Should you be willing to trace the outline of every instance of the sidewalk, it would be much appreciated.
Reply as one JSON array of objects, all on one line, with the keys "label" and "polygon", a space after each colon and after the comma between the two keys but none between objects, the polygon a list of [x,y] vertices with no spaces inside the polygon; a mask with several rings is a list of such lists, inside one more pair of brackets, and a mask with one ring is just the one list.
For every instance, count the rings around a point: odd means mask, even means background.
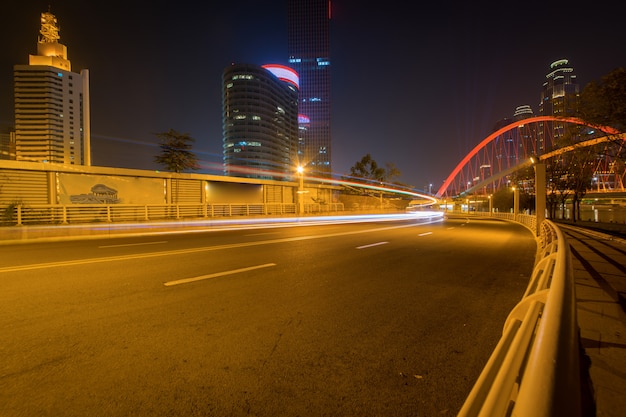
[{"label": "sidewalk", "polygon": [[570,220],[552,220],[555,224],[559,225],[576,227],[591,230],[626,240],[626,224],[620,223],[605,223],[589,221],[580,221],[574,222]]},{"label": "sidewalk", "polygon": [[[568,223],[558,222],[557,224],[565,234],[571,249],[572,255],[577,306],[577,318],[580,331],[581,351],[581,379],[583,383],[584,417],[622,417],[626,415],[626,315],[624,309],[624,298],[626,294],[626,233],[626,225],[604,224],[595,223],[587,227],[589,222]],[[578,239],[573,236],[567,236],[567,232],[574,232],[583,239]],[[604,243],[610,243],[616,250],[610,248]]]}]

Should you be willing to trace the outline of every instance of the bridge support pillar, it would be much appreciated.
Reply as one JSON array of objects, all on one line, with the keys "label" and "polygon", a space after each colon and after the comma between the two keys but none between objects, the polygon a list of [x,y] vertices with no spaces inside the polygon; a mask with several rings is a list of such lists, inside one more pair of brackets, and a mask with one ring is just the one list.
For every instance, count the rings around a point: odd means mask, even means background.
[{"label": "bridge support pillar", "polygon": [[545,220],[546,202],[546,169],[544,163],[537,163],[534,165],[535,177],[535,194],[536,236],[539,236],[541,231],[541,223]]}]

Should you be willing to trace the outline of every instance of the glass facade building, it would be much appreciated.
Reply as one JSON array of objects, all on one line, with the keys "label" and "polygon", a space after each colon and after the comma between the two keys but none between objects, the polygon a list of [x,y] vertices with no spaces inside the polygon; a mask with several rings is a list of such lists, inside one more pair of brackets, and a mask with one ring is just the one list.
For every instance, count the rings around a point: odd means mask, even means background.
[{"label": "glass facade building", "polygon": [[330,176],[332,171],[331,162],[331,73],[330,50],[330,30],[331,4],[330,0],[288,0],[288,45],[289,64],[299,74],[300,80],[299,110],[303,117],[301,120],[307,120],[306,126],[302,126],[302,139],[303,143],[300,159],[308,175],[316,175],[324,177]]},{"label": "glass facade building", "polygon": [[248,64],[233,64],[223,71],[223,162],[225,175],[250,178],[281,180],[293,180],[298,164],[298,76],[293,69],[278,65],[270,65],[260,66]]}]

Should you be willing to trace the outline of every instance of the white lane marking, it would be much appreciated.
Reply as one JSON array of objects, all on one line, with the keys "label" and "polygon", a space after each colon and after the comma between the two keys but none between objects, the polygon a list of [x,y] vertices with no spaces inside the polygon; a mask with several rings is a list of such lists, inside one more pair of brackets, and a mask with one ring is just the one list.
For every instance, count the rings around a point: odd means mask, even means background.
[{"label": "white lane marking", "polygon": [[119,247],[138,246],[145,245],[164,244],[168,242],[169,241],[156,241],[154,242],[133,243],[127,244],[110,245],[98,246],[98,248],[110,248]]},{"label": "white lane marking", "polygon": [[317,235],[275,239],[234,244],[175,250],[171,250],[140,254],[125,255],[97,258],[91,258],[76,260],[44,263],[5,267],[0,267],[0,273],[5,272],[12,272],[28,270],[44,269],[54,267],[60,267],[117,261],[142,259],[154,257],[171,256],[221,250],[264,245],[325,238],[368,233],[411,227],[421,226],[428,223],[421,223],[417,224],[412,224],[377,228],[345,232],[341,232]]},{"label": "white lane marking", "polygon": [[377,242],[372,244],[356,247],[356,249],[360,249],[372,247],[386,244],[389,242]]},{"label": "white lane marking", "polygon": [[432,234],[432,232],[424,232],[426,233],[421,233],[417,235],[419,236],[426,236]]},{"label": "white lane marking", "polygon": [[253,270],[263,268],[274,266],[277,265],[274,263],[265,264],[244,268],[205,275],[196,277],[177,280],[166,282],[163,284],[166,286],[171,286],[183,284],[197,281],[209,279],[222,276],[230,275],[234,274]]}]

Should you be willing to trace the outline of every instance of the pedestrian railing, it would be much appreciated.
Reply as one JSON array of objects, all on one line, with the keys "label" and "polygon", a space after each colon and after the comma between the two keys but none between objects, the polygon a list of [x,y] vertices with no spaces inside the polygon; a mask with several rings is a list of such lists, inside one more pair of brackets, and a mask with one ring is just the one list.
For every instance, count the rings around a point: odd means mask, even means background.
[{"label": "pedestrian railing", "polygon": [[[295,215],[298,211],[298,205],[291,203],[245,203],[237,204],[173,204],[151,205],[109,204],[34,205],[14,205],[6,208],[0,219],[0,224],[8,226],[69,224],[129,222],[164,220],[198,219],[220,217],[280,215]],[[304,214],[342,212],[344,204],[338,203],[330,204],[304,204]]]},{"label": "pedestrian railing", "polygon": [[578,325],[576,315],[576,305],[571,256],[569,246],[561,231],[550,220],[544,220],[541,224],[538,240],[537,260],[528,286],[522,299],[513,309],[506,320],[501,338],[460,411],[458,417],[532,416],[537,417],[554,417],[558,416],[579,417],[581,413],[581,402]]}]

